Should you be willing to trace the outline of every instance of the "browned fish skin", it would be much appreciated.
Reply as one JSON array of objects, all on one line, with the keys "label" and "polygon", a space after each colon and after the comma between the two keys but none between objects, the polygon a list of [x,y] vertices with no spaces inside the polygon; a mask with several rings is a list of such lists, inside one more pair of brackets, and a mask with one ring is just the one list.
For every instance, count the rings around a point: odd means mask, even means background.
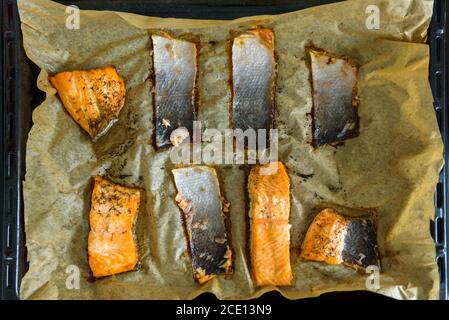
[{"label": "browned fish skin", "polygon": [[345,59],[337,57],[321,49],[313,48],[309,48],[313,94],[313,138],[315,147],[327,144],[337,143],[358,136],[359,132],[359,128],[357,86],[357,81],[358,67]]},{"label": "browned fish skin", "polygon": [[171,132],[179,127],[185,127],[192,134],[195,111],[194,105],[195,85],[197,70],[197,49],[194,43],[176,39],[173,39],[167,35],[163,36],[159,35],[152,35],[153,49],[153,61],[155,80],[155,93],[154,91],[155,105],[156,147],[159,148],[171,145],[170,138]]},{"label": "browned fish skin", "polygon": [[206,282],[215,276],[232,273],[232,253],[228,243],[227,235],[223,218],[222,203],[218,180],[214,169],[206,166],[190,167],[180,168],[172,170],[178,192],[176,199],[178,205],[182,210],[184,214],[191,252],[193,272],[195,278],[200,284]]},{"label": "browned fish skin", "polygon": [[113,123],[117,121],[125,102],[125,94],[126,92],[124,80],[119,75],[114,67],[106,67],[102,68],[82,71],[69,71],[61,72],[49,78],[50,82],[56,88],[65,108],[76,122],[95,140],[99,138],[106,133]]},{"label": "browned fish skin", "polygon": [[340,214],[335,209],[327,208],[318,213],[310,226],[302,243],[300,257],[305,260],[312,261],[318,261],[333,265],[342,264],[357,270],[362,270],[372,265],[380,267],[376,232],[373,217],[369,215],[358,217],[352,217]]},{"label": "browned fish skin", "polygon": [[347,234],[345,238],[345,244],[342,253],[342,257],[345,264],[354,268],[366,268],[369,266],[374,265],[380,267],[377,246],[377,237],[373,222],[371,219],[365,219],[361,218],[359,219],[351,219],[348,225]]},{"label": "browned fish skin", "polygon": [[274,35],[272,31],[268,29],[253,29],[233,39],[232,52],[233,111],[233,122],[234,128],[244,130],[251,128],[255,130],[262,129],[269,130],[272,126],[272,115],[274,108],[274,95],[276,72],[276,66],[274,54]]}]

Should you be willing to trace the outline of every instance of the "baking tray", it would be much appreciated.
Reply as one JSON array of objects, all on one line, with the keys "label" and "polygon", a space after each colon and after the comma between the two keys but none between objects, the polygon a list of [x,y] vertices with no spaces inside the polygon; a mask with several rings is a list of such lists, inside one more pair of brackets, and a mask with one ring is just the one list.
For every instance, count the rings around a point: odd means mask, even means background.
[{"label": "baking tray", "polygon": [[[1,182],[0,191],[0,250],[1,256],[0,299],[18,299],[21,280],[28,268],[23,215],[22,184],[25,173],[25,156],[27,135],[32,125],[31,116],[34,108],[40,104],[45,98],[42,92],[38,90],[35,83],[39,70],[25,55],[22,45],[19,16],[15,0],[1,0],[1,36],[0,121],[0,145],[1,153],[0,178]],[[123,11],[152,16],[206,19],[232,19],[245,16],[268,14],[279,14],[338,1],[332,0],[309,0],[247,1],[225,0],[218,1],[202,0],[167,0],[163,1],[151,0],[56,0],[64,5],[75,5],[82,9]],[[449,10],[449,0],[435,0],[434,13],[429,31],[430,59],[429,79],[434,97],[434,107],[445,146],[449,144],[449,119],[447,93],[447,63],[448,51],[446,29],[446,22]],[[445,166],[441,172],[435,193],[435,220],[430,222],[429,226],[436,245],[436,257],[440,274],[440,299],[449,299],[448,284],[448,251],[449,221],[447,217],[449,209],[449,166]],[[320,299],[380,299],[378,295],[361,292],[324,294]],[[263,300],[282,299],[278,293],[269,293],[259,298]],[[202,294],[199,299],[213,299],[213,294]],[[449,153],[445,147],[445,162],[449,163]]]}]

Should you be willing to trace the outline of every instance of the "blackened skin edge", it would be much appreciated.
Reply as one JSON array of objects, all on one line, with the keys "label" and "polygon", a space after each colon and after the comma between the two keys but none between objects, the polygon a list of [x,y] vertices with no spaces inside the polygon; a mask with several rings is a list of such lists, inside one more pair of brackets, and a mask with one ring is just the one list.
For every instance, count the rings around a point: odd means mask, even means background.
[{"label": "blackened skin edge", "polygon": [[379,261],[377,247],[377,236],[372,221],[367,219],[357,219],[349,221],[348,224],[342,256],[344,263],[353,266],[359,266],[365,268],[372,265],[379,266]]},{"label": "blackened skin edge", "polygon": [[[325,110],[321,112],[317,111],[314,114],[315,127],[314,132],[314,138],[315,146],[321,146],[327,144],[343,142],[348,139],[354,138],[359,135],[359,118],[357,113],[357,109],[351,106],[352,110],[341,105],[341,109]],[[355,127],[351,130],[347,130],[342,134],[341,128],[338,128],[332,125],[336,123],[346,123],[347,120],[355,123]]]},{"label": "blackened skin edge", "polygon": [[[206,275],[217,275],[230,273],[228,272],[232,271],[223,267],[228,260],[225,257],[229,249],[227,236],[221,216],[216,219],[209,219],[208,229],[202,230],[198,228],[192,228],[192,224],[198,223],[210,217],[206,212],[192,212],[193,219],[191,223],[187,222],[188,227],[188,231],[190,234],[190,241],[192,260],[192,264],[194,272],[200,268],[204,270]],[[223,244],[218,243],[213,239],[226,239]]]}]

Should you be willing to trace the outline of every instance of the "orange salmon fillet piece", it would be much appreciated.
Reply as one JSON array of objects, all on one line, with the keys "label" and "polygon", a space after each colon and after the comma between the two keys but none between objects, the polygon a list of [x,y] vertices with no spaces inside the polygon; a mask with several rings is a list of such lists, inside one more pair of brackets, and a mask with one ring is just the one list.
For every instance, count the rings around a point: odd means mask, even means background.
[{"label": "orange salmon fillet piece", "polygon": [[255,167],[250,171],[248,186],[251,199],[251,211],[250,213],[252,221],[251,228],[251,259],[253,278],[257,286],[276,285],[290,285],[292,280],[292,274],[290,262],[290,231],[289,218],[290,212],[289,179],[285,166],[280,162],[270,164],[278,167],[273,174],[264,175],[261,169],[268,168],[268,165]]},{"label": "orange salmon fillet piece", "polygon": [[345,215],[332,208],[325,208],[316,215],[307,232],[302,244],[300,258],[306,261],[314,261],[323,262],[330,265],[336,265],[340,264],[364,273],[365,269],[371,266],[376,266],[380,269],[380,264],[377,240],[377,234],[375,221],[372,211],[366,211],[364,215],[354,216]]},{"label": "orange salmon fillet piece", "polygon": [[308,230],[302,245],[300,257],[305,260],[321,261],[322,262],[333,265],[341,264],[343,261],[342,254],[348,221],[334,210],[332,209],[323,209],[315,218]]},{"label": "orange salmon fillet piece", "polygon": [[65,108],[74,120],[95,140],[105,134],[108,130],[118,119],[120,112],[124,106],[126,90],[124,81],[117,72],[115,68],[110,66],[102,68],[89,70],[65,71],[48,78],[56,89]]},{"label": "orange salmon fillet piece", "polygon": [[102,277],[132,270],[136,266],[138,258],[138,254],[136,242],[134,236],[134,227],[137,216],[140,203],[140,190],[115,184],[97,175],[94,179],[94,186],[92,194],[91,205],[89,216],[90,230],[88,240],[88,250],[89,264],[95,278],[96,277]]}]

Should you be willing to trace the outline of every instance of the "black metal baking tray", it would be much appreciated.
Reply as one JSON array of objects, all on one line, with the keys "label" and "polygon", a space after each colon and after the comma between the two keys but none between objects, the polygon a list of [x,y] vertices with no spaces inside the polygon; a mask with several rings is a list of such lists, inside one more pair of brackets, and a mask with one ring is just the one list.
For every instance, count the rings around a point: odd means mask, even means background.
[{"label": "black metal baking tray", "polygon": [[[0,147],[1,151],[0,174],[1,185],[0,190],[0,254],[1,272],[0,299],[18,299],[21,280],[28,267],[27,263],[23,214],[22,187],[25,171],[25,156],[27,135],[32,125],[31,115],[34,108],[44,100],[44,95],[36,88],[36,80],[39,70],[24,54],[22,43],[19,17],[15,0],[1,0],[1,35],[0,122]],[[213,19],[232,19],[244,16],[267,14],[278,14],[337,1],[333,0],[265,0],[250,0],[246,1],[226,0],[217,1],[203,0],[71,0],[56,0],[64,5],[76,5],[81,9],[123,11],[152,16],[167,17]],[[435,0],[434,13],[429,32],[429,39],[431,59],[429,78],[434,96],[434,107],[445,145],[449,145],[449,124],[447,76],[447,63],[448,51],[446,29],[446,22],[449,9],[449,0]],[[435,220],[429,225],[436,244],[436,257],[440,273],[440,299],[449,299],[448,284],[448,251],[449,221],[447,217],[449,209],[449,166],[445,166],[440,175],[435,194]],[[328,299],[372,299],[381,297],[371,293],[352,292],[324,294],[321,298]],[[278,293],[269,293],[259,299],[281,299]],[[212,294],[203,294],[202,299],[211,299]],[[449,163],[449,153],[445,148],[445,160]]]}]

